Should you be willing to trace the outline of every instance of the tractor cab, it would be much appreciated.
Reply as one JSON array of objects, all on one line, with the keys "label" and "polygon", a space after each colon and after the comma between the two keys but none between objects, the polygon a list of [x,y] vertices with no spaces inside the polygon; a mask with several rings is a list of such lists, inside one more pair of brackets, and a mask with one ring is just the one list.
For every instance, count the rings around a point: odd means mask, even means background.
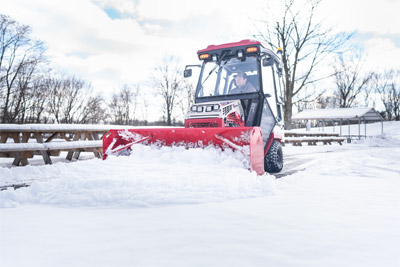
[{"label": "tractor cab", "polygon": [[[282,125],[281,78],[280,58],[273,52],[263,46],[261,42],[249,40],[243,40],[239,42],[217,45],[211,45],[204,49],[198,51],[198,57],[202,62],[200,74],[195,94],[195,103],[186,116],[185,127],[252,127],[257,126],[261,127],[265,144],[274,128]],[[237,83],[237,74],[245,77],[245,81],[251,84],[252,91],[241,90]],[[193,66],[186,66],[184,73],[185,78],[191,76]],[[232,113],[227,114],[228,108]]]}]

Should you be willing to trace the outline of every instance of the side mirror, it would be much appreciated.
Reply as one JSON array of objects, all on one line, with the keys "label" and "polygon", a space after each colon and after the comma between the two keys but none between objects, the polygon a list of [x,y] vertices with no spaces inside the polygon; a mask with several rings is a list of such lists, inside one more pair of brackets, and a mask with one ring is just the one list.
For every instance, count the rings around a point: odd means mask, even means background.
[{"label": "side mirror", "polygon": [[185,67],[183,75],[184,75],[184,78],[187,78],[192,76],[192,69],[189,68],[192,67],[197,67],[201,68],[201,65],[186,65],[186,67]]},{"label": "side mirror", "polygon": [[274,62],[274,59],[271,57],[264,57],[262,61],[262,65],[265,67],[269,66],[273,66]]},{"label": "side mirror", "polygon": [[187,78],[192,76],[192,69],[185,69],[184,72],[184,78]]}]

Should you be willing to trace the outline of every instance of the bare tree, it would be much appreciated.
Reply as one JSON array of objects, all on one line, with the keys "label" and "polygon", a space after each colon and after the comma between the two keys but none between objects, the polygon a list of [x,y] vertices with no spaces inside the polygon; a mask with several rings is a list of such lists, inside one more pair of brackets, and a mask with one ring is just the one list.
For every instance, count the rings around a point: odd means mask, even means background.
[{"label": "bare tree", "polygon": [[113,93],[110,104],[108,105],[110,110],[112,122],[115,124],[127,125],[132,123],[135,118],[135,114],[138,94],[139,90],[138,84],[133,87],[127,86],[129,85],[124,85],[118,93]]},{"label": "bare tree", "polygon": [[143,97],[143,95],[141,95],[142,101],[142,106],[141,113],[143,120],[144,124],[147,125],[148,121],[148,112],[149,102],[147,98],[148,97]]},{"label": "bare tree", "polygon": [[62,79],[54,77],[49,77],[43,81],[44,86],[49,92],[49,98],[48,105],[49,113],[51,117],[54,117],[55,122],[60,123],[61,123],[62,111],[63,92],[62,87]]},{"label": "bare tree", "polygon": [[400,92],[399,83],[395,83],[397,84],[392,84],[391,92],[392,96],[392,101],[394,105],[393,112],[394,118],[396,121],[400,121]]},{"label": "bare tree", "polygon": [[22,25],[9,17],[0,14],[0,121],[4,123],[48,122],[51,118],[58,123],[84,123],[91,122],[95,123],[105,119],[105,110],[103,106],[103,99],[99,96],[92,96],[92,86],[84,80],[73,77],[66,77],[52,74],[49,70],[43,68],[47,62],[44,53],[46,49],[43,43],[31,37],[32,31],[29,26]]},{"label": "bare tree", "polygon": [[27,113],[27,117],[24,123],[42,123],[40,122],[46,123],[48,120],[48,114],[46,114],[46,107],[50,99],[49,94],[49,88],[45,86],[45,79],[41,78],[37,79],[32,83],[30,92],[27,98],[27,105],[28,109]]},{"label": "bare tree", "polygon": [[372,77],[372,72],[363,73],[361,69],[361,55],[356,53],[351,52],[348,58],[345,54],[340,54],[336,63],[334,66],[335,75],[334,73],[334,81],[336,86],[335,90],[335,94],[339,100],[339,107],[344,108],[355,106],[357,104],[357,97],[363,93],[369,95],[369,90],[368,84]]},{"label": "bare tree", "polygon": [[71,77],[62,81],[62,85],[63,95],[64,93],[62,110],[63,112],[63,118],[62,123],[71,123],[80,121],[82,114],[83,109],[85,108],[84,104],[87,97],[89,97],[91,90],[91,86],[83,80],[79,79],[75,77]]},{"label": "bare tree", "polygon": [[340,104],[338,103],[340,102],[338,97],[333,95],[334,96],[329,96],[330,95],[326,96],[322,96],[320,97],[316,100],[316,104],[318,105],[318,108],[322,109],[331,108],[335,108],[339,107]]},{"label": "bare tree", "polygon": [[174,110],[180,94],[182,90],[182,85],[183,77],[181,73],[182,68],[180,65],[180,59],[173,55],[163,56],[161,63],[156,66],[155,71],[150,78],[151,82],[157,90],[158,95],[160,95],[163,99],[163,109],[167,126],[172,125],[172,118]]},{"label": "bare tree", "polygon": [[73,77],[64,77],[63,75],[60,77],[51,77],[45,80],[45,86],[47,86],[50,93],[48,104],[49,113],[57,123],[81,123],[87,118],[87,108],[88,102],[93,101],[93,98],[98,100],[94,102],[101,102],[96,97],[92,97],[92,88],[89,82]]},{"label": "bare tree", "polygon": [[182,82],[182,94],[180,98],[179,97],[178,106],[180,107],[182,114],[186,114],[190,108],[194,103],[194,99],[195,89],[193,85],[188,79],[184,79]]},{"label": "bare tree", "polygon": [[41,77],[41,72],[38,68],[38,66],[41,62],[35,60],[26,63],[22,68],[16,79],[15,86],[14,94],[12,95],[11,100],[9,107],[9,117],[8,115],[9,122],[18,123],[24,123],[31,120],[36,120],[31,117],[30,110],[35,108],[36,104],[37,105],[43,104],[44,99],[38,99],[39,95],[43,98],[48,98],[45,95],[37,94],[37,90],[42,88],[36,88],[37,82]]},{"label": "bare tree", "polygon": [[310,0],[303,2],[292,0],[284,0],[284,6],[283,13],[278,19],[274,19],[270,14],[277,14],[276,10],[268,10],[265,12],[266,18],[255,23],[258,25],[261,24],[263,28],[258,27],[258,32],[253,36],[266,42],[274,50],[281,46],[282,50],[282,62],[284,73],[284,112],[285,126],[288,130],[291,126],[292,108],[295,96],[310,84],[330,76],[323,77],[314,75],[328,56],[335,52],[349,39],[351,35],[342,33],[340,34],[335,34],[332,28],[324,28],[322,22],[316,22],[315,17],[320,1]]},{"label": "bare tree", "polygon": [[105,123],[104,122],[107,118],[106,110],[103,106],[104,103],[104,99],[99,95],[95,95],[97,96],[89,96],[89,97],[84,104],[83,107],[81,114],[79,117],[79,121],[76,122],[86,124],[88,123],[92,124],[96,124],[101,122]]},{"label": "bare tree", "polygon": [[400,79],[397,77],[400,77],[400,70],[390,69],[392,70],[386,70],[380,73],[376,73],[373,77],[373,82],[375,91],[379,96],[385,109],[384,112],[387,120],[400,120]]},{"label": "bare tree", "polygon": [[0,88],[1,122],[16,122],[17,118],[23,121],[25,109],[23,105],[29,90],[29,86],[35,73],[40,63],[45,61],[44,55],[45,49],[42,41],[34,40],[31,36],[31,28],[25,25],[21,25],[7,16],[0,15]]},{"label": "bare tree", "polygon": [[136,120],[136,112],[138,104],[139,99],[141,94],[140,93],[140,88],[139,84],[134,84],[130,86],[130,88],[132,96],[132,104],[130,109],[131,111],[131,118],[132,120]]}]

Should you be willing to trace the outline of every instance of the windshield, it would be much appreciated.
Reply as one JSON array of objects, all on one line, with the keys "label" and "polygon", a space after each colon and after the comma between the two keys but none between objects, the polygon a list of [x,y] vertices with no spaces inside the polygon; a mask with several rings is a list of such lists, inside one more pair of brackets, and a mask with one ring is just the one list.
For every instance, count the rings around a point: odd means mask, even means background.
[{"label": "windshield", "polygon": [[231,94],[252,93],[257,92],[259,87],[258,83],[257,62],[256,57],[248,57],[243,59],[232,58],[215,62],[212,61],[204,63],[203,67],[202,76],[201,75],[199,86],[196,97],[203,97],[227,95]]}]

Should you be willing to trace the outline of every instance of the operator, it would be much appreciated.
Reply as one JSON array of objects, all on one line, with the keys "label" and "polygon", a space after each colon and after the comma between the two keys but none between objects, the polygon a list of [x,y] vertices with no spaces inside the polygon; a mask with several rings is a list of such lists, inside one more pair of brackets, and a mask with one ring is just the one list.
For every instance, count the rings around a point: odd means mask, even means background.
[{"label": "operator", "polygon": [[236,87],[230,91],[230,94],[247,93],[255,92],[257,91],[251,83],[247,81],[247,74],[244,72],[238,72],[235,78],[236,86],[238,87]]}]

